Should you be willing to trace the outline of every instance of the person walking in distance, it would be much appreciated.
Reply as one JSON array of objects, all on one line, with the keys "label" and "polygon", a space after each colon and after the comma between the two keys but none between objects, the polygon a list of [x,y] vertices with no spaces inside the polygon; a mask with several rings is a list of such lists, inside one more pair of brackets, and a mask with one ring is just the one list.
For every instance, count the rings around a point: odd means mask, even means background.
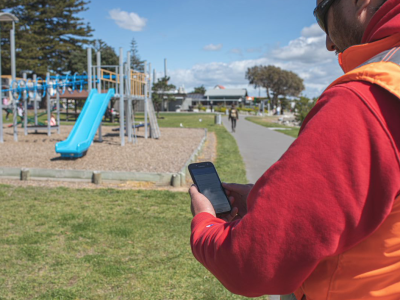
[{"label": "person walking in distance", "polygon": [[314,14],[319,25],[326,35],[326,49],[338,53],[340,64],[345,74],[330,85],[321,96],[304,121],[298,137],[280,159],[263,174],[254,185],[223,184],[233,206],[232,213],[218,219],[209,200],[194,185],[190,189],[192,210],[194,217],[191,224],[191,246],[194,256],[231,292],[249,297],[281,294],[281,299],[314,300],[400,300],[400,162],[400,0],[317,0]]},{"label": "person walking in distance", "polygon": [[234,103],[233,105],[232,103],[231,109],[229,111],[229,118],[231,121],[232,132],[235,132],[237,120],[239,119],[239,115],[237,110]]}]

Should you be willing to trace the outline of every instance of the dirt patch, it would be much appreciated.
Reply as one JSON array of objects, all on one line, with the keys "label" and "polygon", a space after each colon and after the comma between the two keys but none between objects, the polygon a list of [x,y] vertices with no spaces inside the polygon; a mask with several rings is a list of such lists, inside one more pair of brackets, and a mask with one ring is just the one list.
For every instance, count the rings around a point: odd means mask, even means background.
[{"label": "dirt patch", "polygon": [[[52,133],[49,138],[46,133],[30,134],[25,137],[22,129],[18,128],[18,142],[14,142],[12,127],[4,130],[4,142],[0,148],[0,154],[3,159],[1,165],[5,167],[54,169],[83,170],[112,171],[176,173],[180,171],[191,155],[199,145],[204,135],[204,129],[172,128],[161,128],[161,136],[160,140],[146,139],[139,135],[136,144],[129,144],[126,138],[126,145],[121,148],[119,134],[113,131],[110,127],[102,127],[103,143],[94,142],[85,157],[77,159],[61,159],[59,155],[55,153],[55,144],[67,138],[73,126],[61,126],[61,134]],[[70,188],[105,188],[128,189],[152,189],[186,191],[187,187],[178,188],[157,186],[156,183],[140,182],[105,182],[100,185],[96,185],[83,181],[33,180],[26,182],[13,179],[0,178],[0,184],[8,184],[22,186],[36,186],[53,187],[62,186]],[[207,140],[198,161],[214,161],[216,157],[216,137],[214,133],[207,133]],[[187,177],[187,185],[191,183],[191,179]]]},{"label": "dirt patch", "polygon": [[4,143],[0,148],[0,157],[2,157],[2,166],[7,167],[36,168],[71,170],[86,170],[109,171],[176,173],[180,170],[200,143],[204,135],[204,129],[170,128],[161,128],[161,139],[144,139],[143,136],[139,136],[136,144],[129,144],[126,137],[126,145],[121,148],[119,134],[108,127],[102,127],[103,143],[96,142],[96,138],[84,157],[77,159],[65,159],[55,152],[55,144],[67,138],[73,126],[62,126],[60,134],[53,133],[50,137],[45,133],[31,133],[25,136],[22,129],[18,128],[18,142],[14,142],[11,128],[7,128],[4,133]]}]

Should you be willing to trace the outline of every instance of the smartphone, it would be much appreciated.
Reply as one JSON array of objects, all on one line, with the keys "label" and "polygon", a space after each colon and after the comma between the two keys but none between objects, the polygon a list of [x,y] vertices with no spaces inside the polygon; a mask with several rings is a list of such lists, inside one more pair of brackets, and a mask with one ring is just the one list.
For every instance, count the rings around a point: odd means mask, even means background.
[{"label": "smartphone", "polygon": [[200,163],[194,163],[189,165],[188,168],[193,181],[197,187],[200,193],[201,193],[209,199],[213,206],[217,215],[222,214],[229,213],[232,209],[230,202],[226,194],[216,170],[214,165],[210,162],[202,162]]}]

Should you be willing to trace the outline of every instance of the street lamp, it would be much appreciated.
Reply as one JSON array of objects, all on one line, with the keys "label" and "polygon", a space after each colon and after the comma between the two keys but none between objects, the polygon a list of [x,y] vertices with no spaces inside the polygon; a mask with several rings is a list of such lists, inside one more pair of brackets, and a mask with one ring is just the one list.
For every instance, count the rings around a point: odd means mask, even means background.
[{"label": "street lamp", "polygon": [[[12,28],[10,31],[10,45],[11,65],[11,69],[12,81],[16,80],[16,73],[15,42],[15,22],[18,22],[18,18],[13,14],[9,13],[0,12],[0,35],[1,33],[1,22],[12,22]],[[0,87],[0,110],[1,114],[0,121],[0,143],[3,143],[3,131],[2,108],[2,103],[3,99],[2,94],[2,81]],[[18,139],[17,135],[16,116],[16,103],[14,99],[13,104],[13,108],[14,116],[13,120],[14,126],[14,140],[17,141]],[[0,45],[0,82],[1,80],[2,73],[1,66],[1,43]]]}]

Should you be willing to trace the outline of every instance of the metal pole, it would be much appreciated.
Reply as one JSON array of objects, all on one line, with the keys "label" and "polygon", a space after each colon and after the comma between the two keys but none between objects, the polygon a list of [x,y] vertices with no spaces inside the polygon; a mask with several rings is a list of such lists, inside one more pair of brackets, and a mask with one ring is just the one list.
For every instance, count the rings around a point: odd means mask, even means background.
[{"label": "metal pole", "polygon": [[270,100],[268,100],[268,115],[271,116],[272,114],[270,104]]},{"label": "metal pole", "polygon": [[[96,78],[97,82],[97,89],[98,93],[101,93],[101,83],[100,78],[101,58],[101,54],[99,50],[97,53],[97,74]],[[102,123],[101,121],[98,130],[98,140],[99,142],[103,142],[102,135]]]},{"label": "metal pole", "polygon": [[131,89],[131,53],[129,50],[127,53],[127,64],[126,71],[127,81],[126,92],[128,104],[127,119],[127,123],[128,131],[127,129],[128,135],[128,142],[132,142],[132,108]]},{"label": "metal pole", "polygon": [[51,107],[50,90],[50,74],[48,71],[46,74],[46,85],[47,93],[46,91],[47,107],[47,122],[48,136],[51,136],[51,127],[50,123]]},{"label": "metal pole", "polygon": [[[148,76],[149,76],[148,80],[146,80],[147,85],[148,83],[148,89],[147,87],[149,98],[148,102],[149,101],[152,101],[152,86],[151,81],[152,83],[151,72],[151,63],[149,63],[148,70]],[[150,128],[150,137],[154,138],[153,135],[154,133],[155,135],[155,128]],[[153,110],[152,111],[153,113]]]},{"label": "metal pole", "polygon": [[[27,94],[26,89],[23,93],[23,97],[24,113],[24,134],[25,136],[28,135],[28,127],[27,129],[28,124],[27,107]],[[23,74],[23,79],[25,83],[25,88],[27,85],[27,75],[25,71]]]},{"label": "metal pole", "polygon": [[[34,118],[35,126],[39,125],[38,124],[37,113],[37,100],[36,102],[37,96],[40,94],[34,94]],[[37,87],[37,85],[38,85],[36,81],[37,81],[37,76],[35,73],[33,76],[33,85]]]},{"label": "metal pole", "polygon": [[164,74],[166,78],[167,76],[167,60],[165,57],[164,62]]},{"label": "metal pole", "polygon": [[[16,74],[15,53],[15,28],[15,24],[16,23],[12,22],[12,29],[10,32],[10,44],[11,64],[11,68],[12,82],[14,83],[16,79]],[[17,109],[16,100],[13,96],[13,125],[14,141],[18,141],[17,126]]]},{"label": "metal pole", "polygon": [[152,84],[151,69],[151,63],[149,63],[149,69],[148,67],[149,73],[149,81],[148,79],[149,85],[149,98],[152,99]]},{"label": "metal pole", "polygon": [[125,63],[123,64],[124,76],[123,80],[124,84],[124,88],[126,88],[123,90],[124,100],[124,112],[125,128],[124,132],[125,136],[128,136],[129,126],[128,127],[129,121],[128,102],[127,95],[127,91],[128,87],[127,82],[127,63]]},{"label": "metal pole", "polygon": [[101,53],[99,50],[97,53],[97,80],[97,87],[98,93],[101,93],[102,91],[100,76],[101,76]]},{"label": "metal pole", "polygon": [[119,80],[120,100],[119,107],[120,113],[119,111],[120,125],[120,130],[121,146],[125,146],[124,121],[124,83],[123,58],[123,50],[121,46],[119,53]]},{"label": "metal pole", "polygon": [[92,89],[97,89],[96,80],[96,66],[93,66],[92,64],[92,77],[93,75],[92,84]]},{"label": "metal pole", "polygon": [[145,84],[144,107],[144,113],[145,131],[145,139],[149,138],[148,137],[148,91],[147,76],[147,61],[144,61],[144,70]]},{"label": "metal pole", "polygon": [[56,90],[56,98],[57,104],[56,102],[57,108],[57,133],[60,134],[60,95]]},{"label": "metal pole", "polygon": [[11,46],[11,71],[12,79],[15,80],[16,78],[16,65],[15,46],[15,22],[12,22],[11,39],[10,38]]},{"label": "metal pole", "polygon": [[[119,66],[116,66],[115,69],[115,77],[116,75],[115,82],[116,82],[115,87],[115,92],[118,94],[120,94],[120,90],[118,78],[119,74],[118,76],[119,72]],[[110,76],[112,76],[111,74]]]},{"label": "metal pole", "polygon": [[92,88],[92,50],[89,46],[87,49],[87,56],[88,74],[88,92],[89,94]]},{"label": "metal pole", "polygon": [[[2,77],[1,62],[1,43],[0,45],[0,143],[2,143],[4,142],[3,137],[3,106],[2,108],[3,103],[2,86],[2,82],[1,75]],[[1,23],[0,25],[0,42],[1,40]]]}]

